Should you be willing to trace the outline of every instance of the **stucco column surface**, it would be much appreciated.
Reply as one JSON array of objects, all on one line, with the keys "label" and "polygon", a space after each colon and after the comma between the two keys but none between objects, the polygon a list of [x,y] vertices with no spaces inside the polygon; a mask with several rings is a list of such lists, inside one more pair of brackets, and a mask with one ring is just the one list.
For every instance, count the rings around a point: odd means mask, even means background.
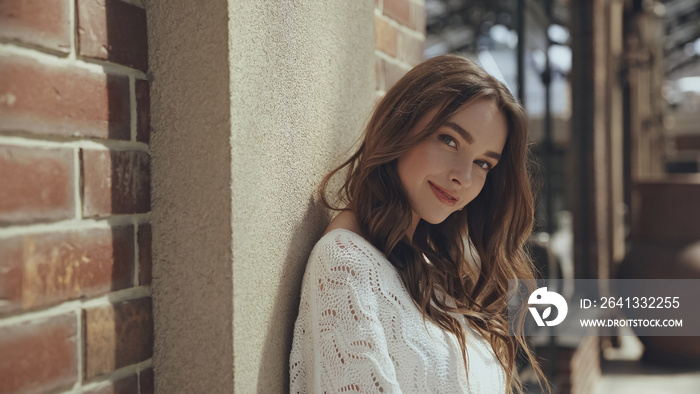
[{"label": "stucco column surface", "polygon": [[315,199],[314,192],[323,175],[338,163],[358,137],[373,105],[374,75],[373,1],[287,1],[221,0],[202,2],[176,0],[166,2],[146,1],[148,22],[152,126],[153,285],[155,334],[154,365],[157,392],[284,392],[288,390],[288,359],[302,276],[308,254],[328,222],[328,213]]},{"label": "stucco column surface", "polygon": [[151,139],[153,266],[152,288],[155,341],[153,359],[156,392],[162,393],[230,393],[233,382],[233,309],[232,290],[233,282],[231,212],[232,207],[231,174],[231,136],[228,46],[228,5],[225,0],[200,2],[176,0],[146,2],[151,91]]},{"label": "stucco column surface", "polygon": [[229,55],[231,66],[231,106],[233,266],[234,348],[235,386],[237,392],[282,392],[288,390],[288,353],[291,346],[291,330],[296,314],[302,275],[308,254],[327,224],[327,213],[312,197],[319,182],[333,164],[339,164],[342,156],[358,137],[373,104],[374,74],[373,1],[298,1],[268,2],[231,0]]}]

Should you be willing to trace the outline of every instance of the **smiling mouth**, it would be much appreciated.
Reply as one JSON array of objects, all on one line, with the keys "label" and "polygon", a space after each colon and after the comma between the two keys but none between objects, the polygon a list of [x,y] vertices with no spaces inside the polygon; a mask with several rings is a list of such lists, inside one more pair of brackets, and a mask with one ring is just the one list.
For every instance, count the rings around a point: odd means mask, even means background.
[{"label": "smiling mouth", "polygon": [[448,200],[456,202],[458,199],[449,194],[442,189],[438,186],[429,181],[429,183],[434,189],[435,190],[447,198]]}]

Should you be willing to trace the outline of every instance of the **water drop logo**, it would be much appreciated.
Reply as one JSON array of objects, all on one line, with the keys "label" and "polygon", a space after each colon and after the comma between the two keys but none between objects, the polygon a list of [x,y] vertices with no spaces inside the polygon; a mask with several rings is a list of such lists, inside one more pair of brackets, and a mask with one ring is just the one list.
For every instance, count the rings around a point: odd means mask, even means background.
[{"label": "water drop logo", "polygon": [[551,321],[544,320],[551,316],[552,306],[546,308],[541,317],[535,307],[528,307],[538,326],[555,326],[561,323],[567,315],[568,307],[566,300],[558,293],[551,291],[547,291],[547,287],[541,287],[534,291],[529,297],[528,304],[533,305],[552,305],[557,308],[558,313],[557,318]]}]

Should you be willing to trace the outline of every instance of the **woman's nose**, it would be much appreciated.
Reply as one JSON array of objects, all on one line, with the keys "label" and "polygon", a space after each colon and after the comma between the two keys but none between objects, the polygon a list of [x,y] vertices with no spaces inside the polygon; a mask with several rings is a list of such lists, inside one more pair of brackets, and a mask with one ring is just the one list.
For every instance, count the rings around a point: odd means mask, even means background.
[{"label": "woman's nose", "polygon": [[460,161],[455,167],[453,171],[452,181],[457,183],[463,187],[469,187],[472,182],[472,176],[473,166],[470,158],[469,162]]}]

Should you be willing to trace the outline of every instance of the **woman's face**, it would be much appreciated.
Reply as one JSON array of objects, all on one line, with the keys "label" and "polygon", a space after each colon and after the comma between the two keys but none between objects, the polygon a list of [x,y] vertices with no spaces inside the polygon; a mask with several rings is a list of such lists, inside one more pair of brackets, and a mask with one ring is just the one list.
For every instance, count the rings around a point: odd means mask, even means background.
[{"label": "woman's face", "polygon": [[[452,213],[464,207],[477,196],[482,189],[488,172],[498,163],[507,138],[507,123],[503,114],[499,111],[494,102],[488,99],[479,99],[467,104],[455,113],[433,134],[424,142],[413,148],[398,159],[397,170],[413,212],[412,230],[416,228],[419,218],[433,224],[441,223]],[[427,113],[417,124],[414,133],[425,128],[438,112],[438,107]]]}]

